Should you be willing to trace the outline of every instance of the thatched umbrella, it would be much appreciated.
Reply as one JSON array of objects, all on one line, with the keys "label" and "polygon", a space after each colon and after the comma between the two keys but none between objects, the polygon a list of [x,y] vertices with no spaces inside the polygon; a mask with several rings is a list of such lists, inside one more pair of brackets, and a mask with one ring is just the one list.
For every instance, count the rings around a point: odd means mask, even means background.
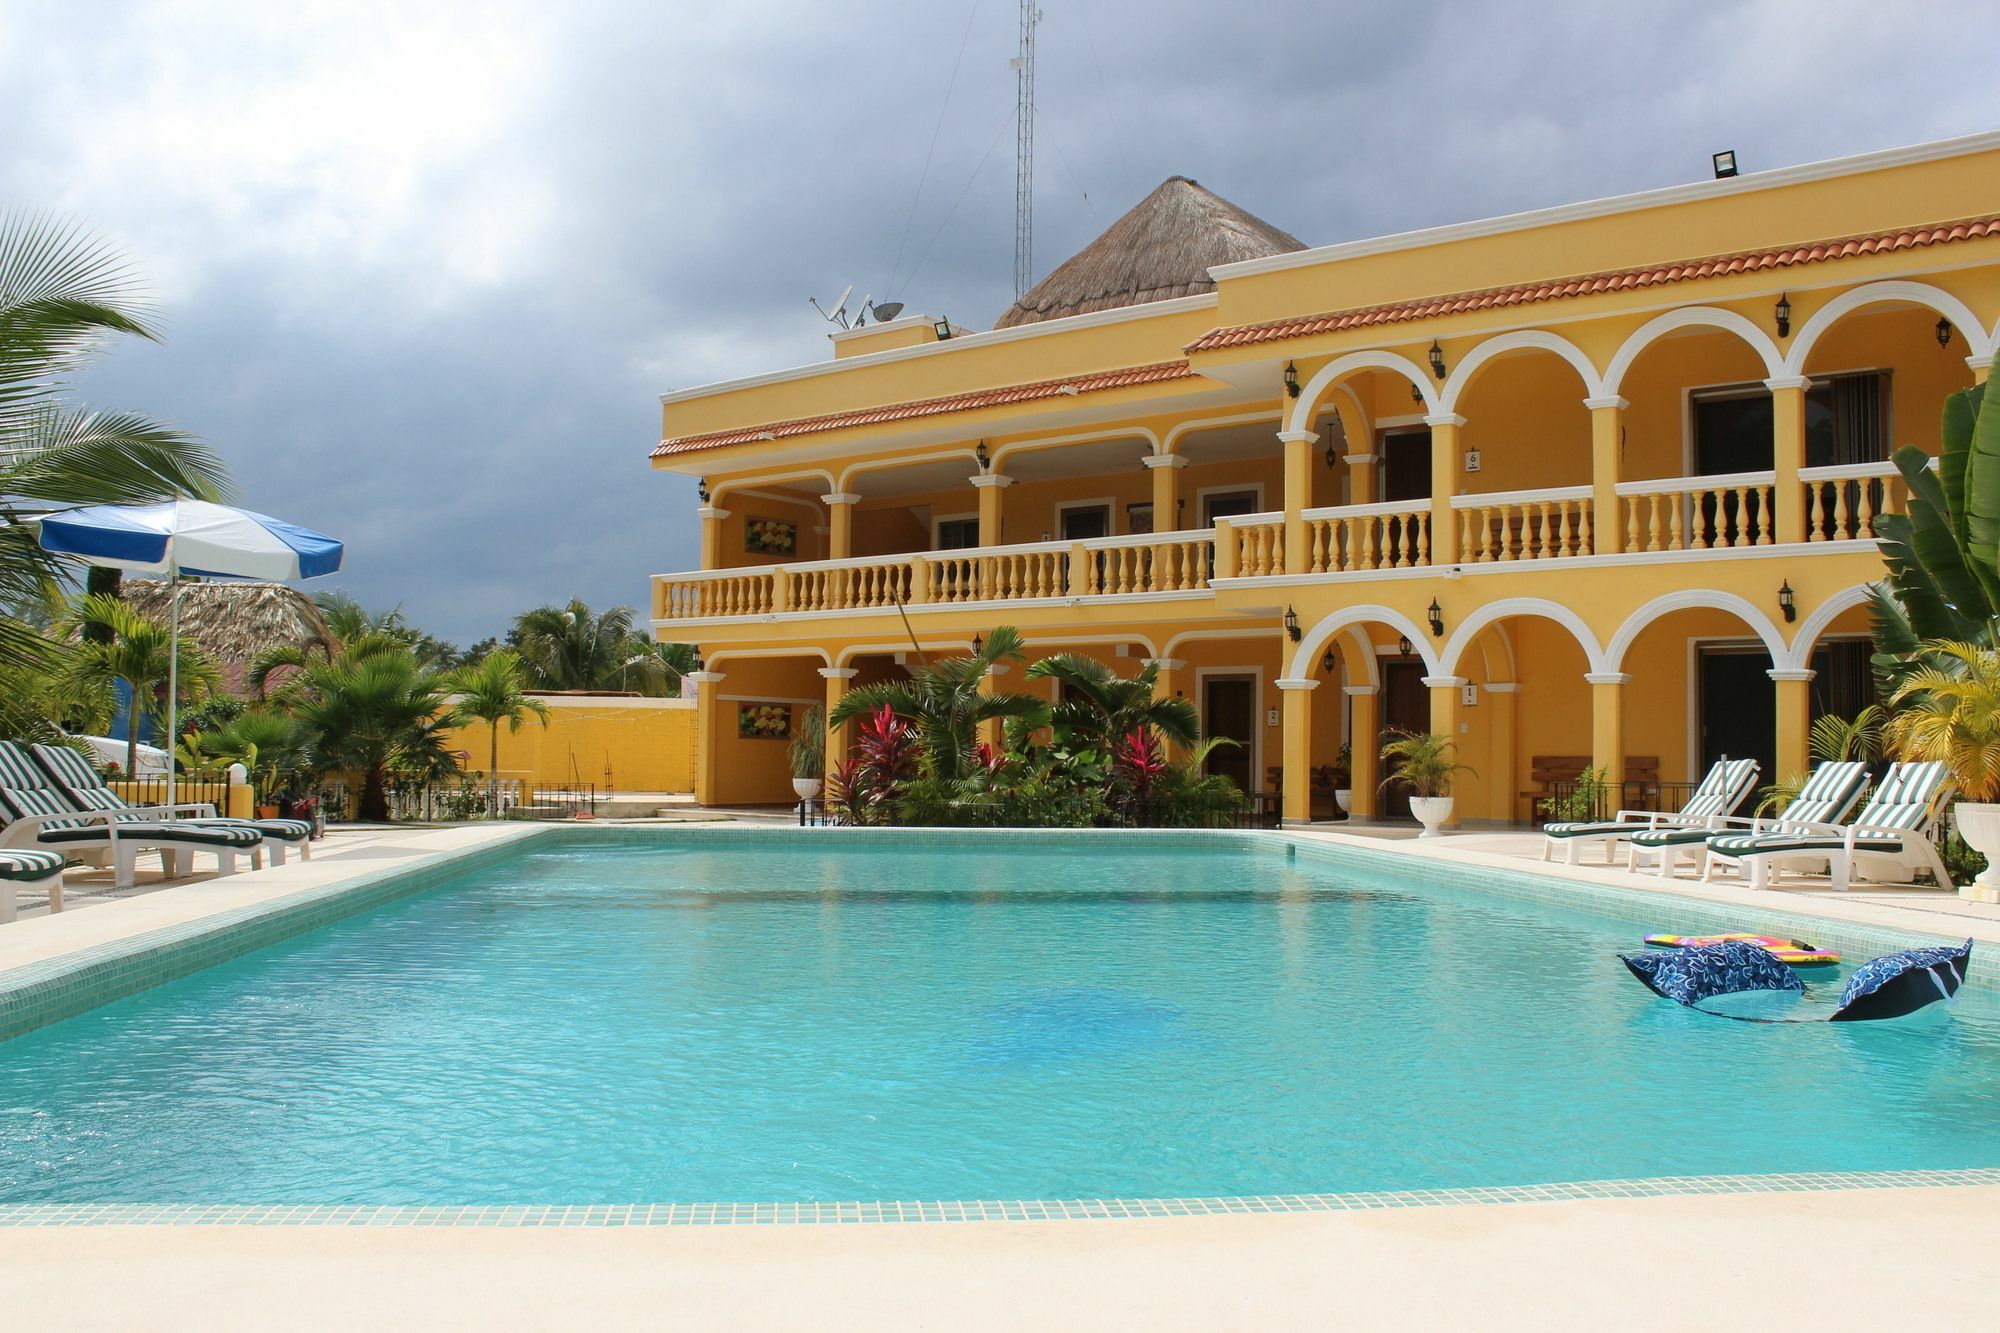
[{"label": "thatched umbrella", "polygon": [[[338,649],[338,641],[309,595],[282,583],[221,581],[207,582],[180,582],[181,634],[193,640],[221,671],[228,693],[243,696],[248,669],[262,653],[279,646],[305,647],[330,653]],[[163,581],[126,579],[120,595],[137,611],[164,622],[170,611],[169,585]]]},{"label": "thatched umbrella", "polygon": [[1181,176],[1171,177],[1079,253],[1061,265],[1010,307],[994,324],[998,328],[1215,291],[1216,285],[1207,272],[1213,266],[1306,249],[1303,242]]}]

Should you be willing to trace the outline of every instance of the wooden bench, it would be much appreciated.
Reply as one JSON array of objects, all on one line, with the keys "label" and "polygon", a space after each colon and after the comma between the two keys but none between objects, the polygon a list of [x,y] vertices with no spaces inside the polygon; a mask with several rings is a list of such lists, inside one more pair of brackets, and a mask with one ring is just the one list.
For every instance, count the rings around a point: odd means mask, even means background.
[{"label": "wooden bench", "polygon": [[[1590,756],[1558,755],[1538,755],[1531,758],[1531,780],[1537,784],[1536,789],[1519,793],[1529,801],[1531,820],[1538,825],[1547,820],[1549,804],[1561,794],[1561,789],[1575,784],[1592,764]],[[1659,756],[1640,755],[1625,757],[1625,782],[1621,793],[1614,794],[1607,816],[1618,808],[1650,808],[1659,796]]]}]

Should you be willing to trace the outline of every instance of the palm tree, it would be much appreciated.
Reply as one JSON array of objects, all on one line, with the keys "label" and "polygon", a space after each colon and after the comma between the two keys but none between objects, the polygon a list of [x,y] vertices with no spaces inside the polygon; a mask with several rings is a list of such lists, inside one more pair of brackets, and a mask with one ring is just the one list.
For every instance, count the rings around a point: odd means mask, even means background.
[{"label": "palm tree", "polygon": [[1889,745],[1902,760],[1944,762],[1962,797],[1974,803],[1992,802],[2000,793],[2000,652],[1975,642],[1931,640],[1920,645],[1922,657],[1904,679],[1891,701],[1900,708],[1887,725]]},{"label": "palm tree", "polygon": [[580,599],[572,599],[565,607],[543,606],[517,616],[511,636],[530,681],[538,688],[560,690],[616,689],[621,675],[646,666],[633,660],[644,655],[645,641],[636,633],[634,608],[617,606],[599,615]]},{"label": "palm tree", "polygon": [[546,703],[525,694],[519,657],[513,650],[498,650],[487,655],[477,664],[459,669],[450,679],[450,686],[457,694],[453,721],[480,720],[490,727],[489,777],[489,810],[495,818],[499,813],[497,756],[500,722],[507,722],[510,732],[518,734],[524,720],[532,714],[546,729],[551,713]]},{"label": "palm tree", "polygon": [[294,680],[287,682],[282,696],[310,738],[318,769],[360,775],[361,785],[358,814],[363,820],[388,820],[387,787],[391,773],[431,777],[457,771],[457,759],[444,742],[452,721],[441,674],[424,668],[407,647],[378,639],[351,646],[337,658],[306,663]]},{"label": "palm tree", "polygon": [[317,593],[313,599],[329,629],[340,643],[345,644],[370,636],[379,636],[406,644],[424,667],[443,669],[460,664],[457,647],[412,625],[399,606],[385,612],[370,612],[356,599],[344,592]]},{"label": "palm tree", "polygon": [[[165,712],[164,686],[175,675],[183,697],[196,700],[215,690],[220,674],[194,644],[183,640],[178,646],[178,666],[176,672],[171,631],[112,595],[92,594],[80,598],[64,628],[79,639],[71,651],[68,670],[79,689],[100,689],[122,681],[131,691],[126,729],[127,773],[137,773],[138,732],[141,716],[156,722]],[[164,746],[170,753],[179,738],[168,737]]]},{"label": "palm tree", "polygon": [[970,656],[948,658],[918,667],[907,681],[875,684],[850,691],[828,717],[828,725],[835,726],[886,706],[917,729],[932,776],[947,781],[958,781],[973,771],[979,723],[996,719],[1015,719],[1030,728],[1049,724],[1050,705],[1028,694],[984,693],[978,687],[990,668],[998,663],[1017,661],[1022,658],[1020,634],[1013,627],[999,626],[992,631],[980,652]]},{"label": "palm tree", "polygon": [[1191,701],[1177,697],[1162,698],[1156,695],[1158,664],[1149,662],[1134,678],[1120,678],[1107,664],[1080,654],[1059,654],[1033,663],[1025,673],[1027,679],[1053,678],[1063,686],[1063,698],[1052,709],[1052,723],[1107,755],[1137,731],[1155,731],[1174,744],[1192,747],[1199,738],[1199,716]]},{"label": "palm tree", "polygon": [[55,604],[62,568],[38,547],[33,531],[21,522],[47,512],[86,505],[153,501],[181,495],[223,499],[227,472],[210,449],[138,414],[90,412],[67,401],[66,393],[76,372],[105,341],[117,334],[156,339],[129,269],[111,249],[74,227],[18,216],[0,220],[0,608],[0,662],[27,665],[48,662],[49,644],[20,613]]}]

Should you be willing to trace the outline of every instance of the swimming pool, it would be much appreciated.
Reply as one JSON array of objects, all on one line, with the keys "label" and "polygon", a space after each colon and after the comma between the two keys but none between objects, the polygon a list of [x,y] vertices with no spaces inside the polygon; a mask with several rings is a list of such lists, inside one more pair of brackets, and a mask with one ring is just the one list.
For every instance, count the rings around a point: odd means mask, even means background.
[{"label": "swimming pool", "polygon": [[729,1200],[1132,1198],[1422,1190],[1663,1176],[2000,1167],[2000,999],[1970,987],[1953,1010],[1885,1024],[1756,1026],[1715,1020],[1648,997],[1613,957],[1641,932],[1578,895],[1545,900],[1491,893],[1415,858],[1298,853],[1277,836],[713,834],[646,830],[639,836],[546,838],[427,890],[0,1044],[0,1203],[567,1204]]}]

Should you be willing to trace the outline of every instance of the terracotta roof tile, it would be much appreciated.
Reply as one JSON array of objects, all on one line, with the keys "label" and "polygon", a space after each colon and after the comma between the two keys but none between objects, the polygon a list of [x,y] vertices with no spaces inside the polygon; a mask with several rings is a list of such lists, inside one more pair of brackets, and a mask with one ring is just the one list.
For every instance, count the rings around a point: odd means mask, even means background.
[{"label": "terracotta roof tile", "polygon": [[658,458],[731,445],[795,437],[860,426],[876,425],[978,409],[1043,400],[1062,396],[1144,385],[1192,377],[1194,373],[1186,360],[1178,360],[1087,375],[1010,386],[773,423],[741,429],[663,439],[649,455]]},{"label": "terracotta roof tile", "polygon": [[1854,236],[1582,275],[1212,330],[1186,348],[1190,353],[1250,345],[1351,329],[1407,322],[1450,315],[1795,266],[2000,235],[2000,214]]}]

